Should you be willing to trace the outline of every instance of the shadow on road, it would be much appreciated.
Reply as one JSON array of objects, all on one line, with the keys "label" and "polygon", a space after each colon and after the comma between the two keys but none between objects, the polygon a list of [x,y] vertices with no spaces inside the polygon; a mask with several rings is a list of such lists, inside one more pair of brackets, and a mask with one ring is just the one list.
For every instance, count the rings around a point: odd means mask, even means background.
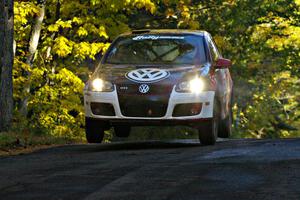
[{"label": "shadow on road", "polygon": [[168,149],[187,148],[200,147],[204,149],[213,149],[218,147],[222,143],[224,147],[225,143],[230,140],[218,139],[216,146],[202,146],[198,139],[182,139],[178,140],[158,140],[136,141],[118,141],[110,143],[98,144],[83,144],[67,145],[59,147],[55,147],[36,151],[35,153],[66,153],[77,154],[86,153],[115,151],[134,150],[140,151],[147,150],[157,150]]},{"label": "shadow on road", "polygon": [[79,151],[91,152],[110,151],[131,150],[137,150],[158,149],[166,149],[179,148],[194,147],[198,147],[202,145],[197,141],[199,140],[174,140],[172,141],[135,141],[117,142],[106,144],[97,144],[79,145],[77,146]]}]

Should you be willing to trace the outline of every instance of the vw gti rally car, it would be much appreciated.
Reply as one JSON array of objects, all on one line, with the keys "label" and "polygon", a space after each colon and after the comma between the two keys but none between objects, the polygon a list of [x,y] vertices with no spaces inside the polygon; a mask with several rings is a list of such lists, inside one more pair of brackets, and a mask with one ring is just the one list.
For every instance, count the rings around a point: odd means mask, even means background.
[{"label": "vw gti rally car", "polygon": [[103,57],[94,73],[84,89],[84,98],[86,118],[86,135],[88,143],[101,143],[105,131],[113,127],[117,137],[128,137],[132,126],[144,126],[163,125],[168,126],[185,125],[198,129],[200,142],[204,145],[214,145],[217,137],[229,137],[231,133],[232,117],[231,110],[232,98],[232,79],[228,68],[231,66],[231,61],[223,58],[217,48],[210,34],[204,31],[174,30],[139,30],[119,36],[112,44]]}]

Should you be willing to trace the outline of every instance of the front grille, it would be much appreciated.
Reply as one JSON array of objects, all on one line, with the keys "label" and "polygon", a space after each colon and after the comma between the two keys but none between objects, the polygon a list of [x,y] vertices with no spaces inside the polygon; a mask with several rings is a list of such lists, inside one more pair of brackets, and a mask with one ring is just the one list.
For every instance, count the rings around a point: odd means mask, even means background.
[{"label": "front grille", "polygon": [[[161,84],[161,82],[155,83],[147,84],[150,88],[149,92],[143,95],[139,90],[140,84],[134,83],[130,81],[117,85],[118,98],[122,115],[126,117],[135,117],[152,118],[156,117],[157,118],[164,117],[167,111],[168,103],[173,87],[173,85],[169,84]],[[121,89],[125,87],[127,89]]]},{"label": "front grille", "polygon": [[130,117],[161,117],[165,116],[167,110],[168,104],[166,103],[147,100],[143,101],[132,101],[134,102],[128,101],[120,102],[120,106],[121,110],[123,116]]},{"label": "front grille", "polygon": [[108,103],[96,103],[92,102],[91,104],[91,108],[92,112],[94,115],[111,116],[115,116],[115,111],[113,105]]},{"label": "front grille", "polygon": [[200,103],[190,103],[186,104],[177,104],[175,107],[172,115],[174,116],[172,117],[179,117],[188,116],[192,116],[200,114],[200,113],[202,109],[202,104]]}]

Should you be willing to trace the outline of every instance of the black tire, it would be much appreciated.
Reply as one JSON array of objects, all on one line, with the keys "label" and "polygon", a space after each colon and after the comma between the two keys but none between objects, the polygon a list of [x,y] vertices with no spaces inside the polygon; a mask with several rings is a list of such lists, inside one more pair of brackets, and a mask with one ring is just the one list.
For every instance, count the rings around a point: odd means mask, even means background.
[{"label": "black tire", "polygon": [[86,138],[88,143],[101,143],[103,139],[104,135],[104,128],[101,123],[97,122],[96,120],[86,119]]},{"label": "black tire", "polygon": [[218,133],[218,137],[223,138],[228,138],[230,137],[232,132],[233,116],[232,108],[233,100],[233,93],[232,93],[230,101],[230,108],[229,113],[228,113],[226,118],[222,120],[220,120]]},{"label": "black tire", "polygon": [[219,126],[218,137],[223,138],[229,138],[231,136],[232,130],[232,115],[229,113],[227,117],[224,119],[220,121]]},{"label": "black tire", "polygon": [[199,137],[200,143],[203,145],[213,145],[216,143],[218,131],[219,113],[219,108],[217,103],[215,100],[214,106],[213,117],[211,120],[201,123],[199,127],[198,126]]},{"label": "black tire", "polygon": [[114,129],[115,135],[118,137],[126,138],[129,137],[131,129],[131,127],[127,126],[115,126]]}]

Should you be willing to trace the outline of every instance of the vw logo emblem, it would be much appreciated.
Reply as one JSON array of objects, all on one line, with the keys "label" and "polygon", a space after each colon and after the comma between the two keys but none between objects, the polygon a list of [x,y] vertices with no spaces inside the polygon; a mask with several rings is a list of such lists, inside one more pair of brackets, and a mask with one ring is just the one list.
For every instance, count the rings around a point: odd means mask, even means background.
[{"label": "vw logo emblem", "polygon": [[134,81],[135,82],[146,83],[150,83],[159,81],[169,77],[170,73],[168,71],[160,69],[152,68],[147,68],[143,69],[140,69],[134,70],[126,74],[126,77],[130,80]]},{"label": "vw logo emblem", "polygon": [[149,92],[150,88],[148,85],[144,84],[142,85],[140,85],[139,88],[139,92],[145,94],[148,92]]}]

